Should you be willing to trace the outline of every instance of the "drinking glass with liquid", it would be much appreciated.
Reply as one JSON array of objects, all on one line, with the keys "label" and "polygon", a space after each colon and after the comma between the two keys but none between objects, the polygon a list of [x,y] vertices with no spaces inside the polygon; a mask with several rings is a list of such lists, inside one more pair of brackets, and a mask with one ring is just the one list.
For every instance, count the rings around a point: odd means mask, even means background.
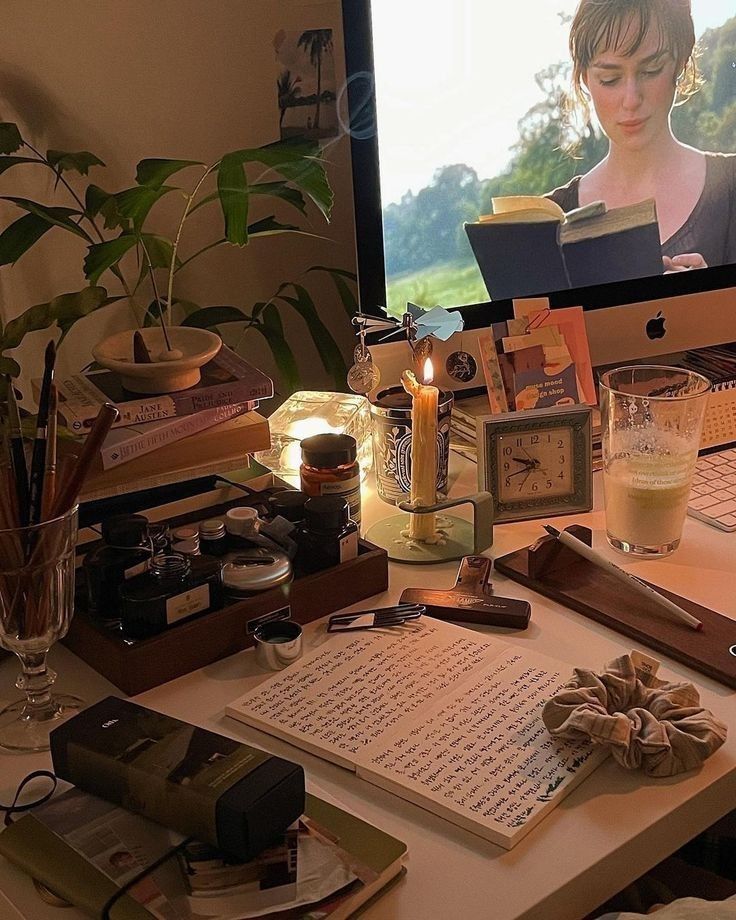
[{"label": "drinking glass with liquid", "polygon": [[680,542],[697,457],[710,382],[702,375],[674,367],[639,365],[610,370],[600,377],[603,472],[607,538],[612,547],[626,553],[647,556],[665,556],[674,551]]}]

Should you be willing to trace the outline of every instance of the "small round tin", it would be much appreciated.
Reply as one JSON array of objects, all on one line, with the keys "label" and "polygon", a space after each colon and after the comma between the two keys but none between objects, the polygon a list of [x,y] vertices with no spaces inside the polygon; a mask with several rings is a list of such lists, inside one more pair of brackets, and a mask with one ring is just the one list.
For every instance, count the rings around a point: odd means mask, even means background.
[{"label": "small round tin", "polygon": [[255,629],[254,636],[257,662],[263,668],[269,670],[282,670],[302,656],[302,630],[299,625],[289,620],[268,621]]},{"label": "small round tin", "polygon": [[247,597],[293,581],[293,572],[290,560],[285,553],[260,547],[254,547],[250,549],[245,549],[226,555],[222,575],[225,590],[230,596]]}]

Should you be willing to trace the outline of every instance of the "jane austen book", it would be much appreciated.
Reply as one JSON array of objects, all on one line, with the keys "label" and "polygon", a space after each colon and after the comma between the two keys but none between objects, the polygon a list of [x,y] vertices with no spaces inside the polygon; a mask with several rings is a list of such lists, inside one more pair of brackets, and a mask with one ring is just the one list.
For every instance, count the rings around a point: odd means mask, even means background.
[{"label": "jane austen book", "polygon": [[569,744],[550,737],[540,717],[544,704],[571,675],[570,665],[427,617],[411,625],[384,630],[337,634],[307,656],[226,707],[226,714],[351,770],[367,780],[507,849],[515,845],[573,788],[602,762],[607,754],[587,742]]}]

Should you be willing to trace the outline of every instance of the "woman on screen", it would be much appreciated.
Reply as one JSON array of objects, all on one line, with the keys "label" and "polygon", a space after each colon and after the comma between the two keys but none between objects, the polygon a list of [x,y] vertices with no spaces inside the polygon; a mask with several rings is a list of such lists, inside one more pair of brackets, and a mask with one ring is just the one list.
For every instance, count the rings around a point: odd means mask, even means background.
[{"label": "woman on screen", "polygon": [[591,103],[609,143],[608,155],[588,172],[549,194],[566,211],[601,199],[610,209],[653,198],[656,202],[665,271],[678,271],[736,262],[736,154],[706,153],[678,141],[671,129],[670,114],[676,99],[684,101],[698,89],[701,81],[693,55],[695,36],[689,0],[580,0],[571,28],[569,43],[573,66],[572,76],[575,93],[586,108]]}]

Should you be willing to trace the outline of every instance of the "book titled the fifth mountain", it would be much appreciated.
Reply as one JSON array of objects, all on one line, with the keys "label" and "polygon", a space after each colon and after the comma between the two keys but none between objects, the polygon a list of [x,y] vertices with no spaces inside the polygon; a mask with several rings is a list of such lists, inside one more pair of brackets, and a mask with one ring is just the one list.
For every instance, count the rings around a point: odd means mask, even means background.
[{"label": "book titled the fifth mountain", "polygon": [[75,431],[83,431],[90,428],[102,404],[112,401],[121,413],[114,427],[127,426],[197,413],[202,410],[256,401],[273,397],[273,384],[270,378],[224,345],[215,357],[202,368],[200,382],[195,386],[175,393],[150,395],[133,394],[123,388],[117,375],[107,369],[74,375],[57,383],[59,395],[59,410],[69,428]]}]

